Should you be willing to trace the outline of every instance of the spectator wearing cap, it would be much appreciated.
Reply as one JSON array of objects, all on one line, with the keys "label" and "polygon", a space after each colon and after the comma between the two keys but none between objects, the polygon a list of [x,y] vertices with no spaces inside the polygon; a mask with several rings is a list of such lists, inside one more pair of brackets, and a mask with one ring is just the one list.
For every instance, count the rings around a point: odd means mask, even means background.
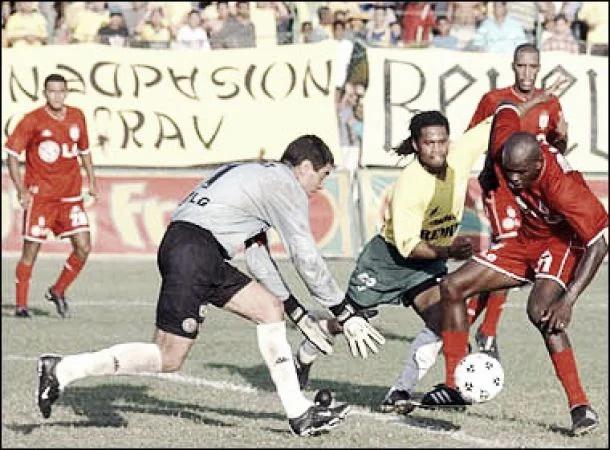
[{"label": "spectator wearing cap", "polygon": [[176,38],[175,47],[180,48],[199,49],[208,50],[211,48],[207,34],[202,25],[202,18],[198,10],[192,10],[188,15],[187,23],[181,26],[178,30]]},{"label": "spectator wearing cap", "polygon": [[156,8],[149,10],[137,27],[135,31],[140,42],[145,46],[151,48],[169,48],[171,40],[171,32],[169,26],[165,20],[162,8]]},{"label": "spectator wearing cap", "polygon": [[439,48],[443,48],[453,50],[457,50],[459,42],[457,38],[451,35],[451,22],[447,17],[443,16],[439,16],[436,20],[436,26],[434,30],[434,35],[431,43],[432,47]]},{"label": "spectator wearing cap", "polygon": [[579,54],[579,47],[577,42],[572,33],[568,19],[564,14],[559,14],[555,17],[554,24],[553,34],[542,43],[541,49],[544,51],[561,51],[575,54]]},{"label": "spectator wearing cap", "polygon": [[110,16],[109,23],[101,27],[98,31],[98,41],[103,44],[121,47],[126,46],[129,38],[129,32],[124,22],[124,18],[122,12],[116,11],[111,11]]},{"label": "spectator wearing cap", "polygon": [[147,13],[147,6],[148,2],[135,1],[133,2],[125,2],[121,1],[119,2],[108,2],[107,4],[110,12],[121,12],[123,15],[123,20],[125,25],[129,32],[130,37],[134,34],[136,26],[137,26]]},{"label": "spectator wearing cap", "polygon": [[485,19],[478,28],[470,47],[475,50],[498,53],[512,53],[518,45],[527,42],[526,36],[522,26],[518,21],[507,14],[507,9],[506,2],[493,2],[493,16]]},{"label": "spectator wearing cap", "polygon": [[103,26],[109,23],[109,13],[105,2],[95,1],[97,2],[87,2],[86,9],[80,12],[76,26],[72,35],[72,41],[82,43],[95,42],[98,37],[98,30]]},{"label": "spectator wearing cap", "polygon": [[6,19],[5,29],[7,45],[11,47],[28,46],[39,46],[47,43],[48,39],[47,30],[47,22],[43,15],[34,9],[34,2],[16,2],[15,7],[17,10]]},{"label": "spectator wearing cap", "polygon": [[358,12],[360,13],[349,15],[347,22],[347,31],[350,33],[354,40],[366,40],[366,24],[369,19],[368,15],[363,12]]}]

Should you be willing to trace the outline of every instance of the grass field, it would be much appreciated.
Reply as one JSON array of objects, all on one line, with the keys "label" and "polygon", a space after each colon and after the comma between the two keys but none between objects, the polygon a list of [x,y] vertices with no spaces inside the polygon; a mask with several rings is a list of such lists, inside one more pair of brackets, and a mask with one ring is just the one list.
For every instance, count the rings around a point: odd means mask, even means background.
[{"label": "grass field", "polygon": [[[43,298],[44,290],[55,280],[64,259],[41,258],[35,268],[29,303],[36,316],[30,321],[13,317],[15,258],[2,257],[2,447],[348,447],[593,447],[608,448],[608,267],[606,263],[578,303],[570,332],[585,389],[601,418],[601,426],[592,434],[578,438],[568,437],[570,418],[565,397],[540,337],[527,320],[524,307],[528,288],[513,292],[501,320],[499,344],[506,378],[504,391],[491,403],[473,406],[464,413],[417,410],[409,416],[385,415],[373,411],[401,368],[408,345],[422,324],[414,312],[401,307],[384,308],[375,323],[387,340],[381,353],[365,361],[352,359],[343,338],[337,342],[335,356],[319,360],[312,371],[309,398],[321,387],[329,387],[339,399],[355,406],[342,426],[320,437],[300,438],[291,434],[272,383],[257,349],[255,325],[211,307],[197,342],[181,373],[166,377],[110,377],[85,379],[70,385],[54,407],[51,419],[43,420],[34,401],[37,356],[45,351],[67,354],[100,349],[120,342],[147,341],[152,337],[158,281],[154,260],[91,260],[70,291],[74,316],[63,321]],[[339,282],[345,287],[353,263],[349,261],[330,261]],[[425,391],[443,379],[443,359],[422,382],[419,391]],[[299,296],[305,298],[303,286],[295,280],[294,270],[281,266]],[[289,328],[289,339],[294,346],[301,340],[297,330]]]}]

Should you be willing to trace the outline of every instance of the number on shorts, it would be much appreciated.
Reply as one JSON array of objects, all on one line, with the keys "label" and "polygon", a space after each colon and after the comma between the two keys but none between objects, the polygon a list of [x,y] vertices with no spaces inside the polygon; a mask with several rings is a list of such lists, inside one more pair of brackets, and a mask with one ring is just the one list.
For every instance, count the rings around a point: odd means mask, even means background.
[{"label": "number on shorts", "polygon": [[88,224],[86,213],[82,210],[81,210],[79,206],[75,205],[71,209],[69,216],[71,223],[72,227],[84,226]]},{"label": "number on shorts", "polygon": [[536,270],[537,273],[548,273],[553,259],[552,255],[549,250],[545,250],[547,251],[543,252],[538,261],[537,267]]}]

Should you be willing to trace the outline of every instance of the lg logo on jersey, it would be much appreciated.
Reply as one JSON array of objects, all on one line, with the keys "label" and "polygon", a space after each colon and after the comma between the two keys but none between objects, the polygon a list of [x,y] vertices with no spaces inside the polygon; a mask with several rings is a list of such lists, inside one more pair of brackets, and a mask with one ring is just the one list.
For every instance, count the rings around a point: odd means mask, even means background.
[{"label": "lg logo on jersey", "polygon": [[[49,163],[53,163],[59,158],[60,152],[60,148],[58,144],[54,141],[50,140],[45,140],[40,143],[38,148],[38,152],[39,156],[44,162]],[[78,148],[77,143],[73,143],[70,148],[67,143],[62,143],[61,148],[61,156],[67,159],[75,158],[78,154]]]}]

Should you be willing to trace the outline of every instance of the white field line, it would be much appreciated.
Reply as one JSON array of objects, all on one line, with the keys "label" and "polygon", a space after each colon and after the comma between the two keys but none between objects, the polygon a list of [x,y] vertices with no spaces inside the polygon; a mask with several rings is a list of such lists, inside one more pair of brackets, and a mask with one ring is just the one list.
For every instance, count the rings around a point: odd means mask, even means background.
[{"label": "white field line", "polygon": [[[508,448],[507,445],[496,440],[490,440],[471,436],[462,431],[450,431],[436,430],[426,427],[420,427],[407,423],[399,417],[394,415],[387,415],[370,411],[362,407],[352,407],[350,414],[360,416],[387,424],[407,427],[417,432],[438,435],[442,435],[455,440],[483,447],[493,447]],[[237,392],[249,394],[259,394],[260,391],[251,386],[232,383],[221,381],[208,380],[204,378],[190,376],[177,373],[143,373],[138,376],[144,376],[161,379],[172,382],[196,386],[202,386],[220,390]],[[11,361],[35,361],[39,358],[22,355],[5,355],[2,360]]]},{"label": "white field line", "polygon": [[[156,301],[138,300],[132,300],[126,299],[124,300],[94,301],[86,301],[75,300],[69,305],[74,305],[74,307],[84,306],[99,307],[117,306],[122,307],[156,306]],[[597,302],[593,303],[584,301],[577,304],[577,309],[589,308],[593,308],[597,309],[608,308],[609,304],[606,302]],[[519,308],[523,308],[527,305],[525,301],[515,302],[517,301],[511,302],[510,299],[504,304],[504,309]],[[391,307],[395,305],[385,305]],[[69,296],[66,300],[70,301]]]}]

